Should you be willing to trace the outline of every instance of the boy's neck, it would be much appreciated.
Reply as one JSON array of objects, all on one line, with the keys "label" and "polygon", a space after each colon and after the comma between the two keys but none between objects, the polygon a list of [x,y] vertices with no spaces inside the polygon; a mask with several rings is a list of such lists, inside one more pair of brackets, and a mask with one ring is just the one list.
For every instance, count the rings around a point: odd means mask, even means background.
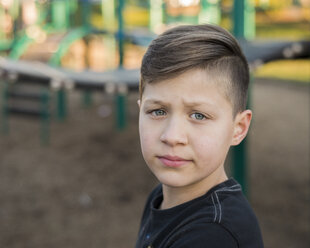
[{"label": "boy's neck", "polygon": [[227,180],[228,179],[226,174],[224,170],[217,175],[211,175],[207,178],[193,185],[189,185],[182,187],[171,187],[163,184],[163,200],[160,206],[160,209],[164,210],[165,209],[171,208],[192,200],[201,196],[207,193],[210,189],[219,184]]}]

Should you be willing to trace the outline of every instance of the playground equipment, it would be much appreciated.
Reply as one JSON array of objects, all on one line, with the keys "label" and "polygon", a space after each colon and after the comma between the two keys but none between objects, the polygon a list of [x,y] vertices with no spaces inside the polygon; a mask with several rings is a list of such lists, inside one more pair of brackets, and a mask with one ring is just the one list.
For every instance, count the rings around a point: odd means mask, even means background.
[{"label": "playground equipment", "polygon": [[[18,59],[23,55],[30,45],[37,41],[40,37],[46,39],[47,36],[56,33],[64,33],[60,37],[56,51],[47,61],[50,65],[58,67],[61,65],[61,59],[67,52],[72,44],[77,40],[84,39],[87,43],[89,34],[106,35],[109,42],[107,50],[109,61],[113,61],[117,50],[115,43],[116,39],[118,42],[119,66],[122,67],[124,59],[124,40],[127,39],[135,44],[139,44],[139,40],[133,35],[125,34],[123,26],[123,16],[124,0],[118,1],[118,5],[116,6],[116,1],[102,1],[102,14],[105,20],[106,29],[99,29],[91,25],[90,21],[92,1],[84,0],[75,0],[71,1],[65,0],[48,1],[43,4],[35,4],[35,1],[29,1],[30,4],[25,4],[30,12],[36,10],[39,16],[36,20],[26,21],[24,22],[29,25],[15,34],[8,55],[12,59]],[[57,88],[57,119],[63,121],[66,117],[67,112],[66,101],[66,90],[62,87]],[[18,22],[18,13],[23,13],[20,7],[24,7],[23,2],[17,2],[9,7],[17,12],[14,22]],[[82,21],[77,27],[72,20],[74,12],[80,12]],[[85,91],[84,96],[85,104],[89,103],[91,99],[89,91]],[[115,97],[119,103],[124,102],[123,93]],[[115,6],[117,7],[118,18],[117,23],[115,12]],[[108,68],[113,68],[115,63],[112,62]],[[148,44],[152,36],[148,34]],[[120,123],[119,128],[125,125]],[[118,30],[116,25],[118,22]]]},{"label": "playground equipment", "polygon": [[207,0],[176,1],[172,0],[150,0],[150,29],[155,32],[159,30],[163,24],[187,23],[188,24],[208,23],[219,24],[221,16],[220,7],[220,1],[216,0],[211,1]]},{"label": "playground equipment", "polygon": [[[99,29],[90,25],[90,1],[82,1],[82,21],[78,27],[74,27],[70,18],[77,7],[77,1],[66,1],[54,0],[49,7],[52,22],[37,29],[48,34],[58,31],[63,33],[65,28],[72,28],[59,40],[58,49],[49,59],[48,64],[12,60],[20,57],[35,37],[30,37],[25,32],[14,42],[14,46],[10,53],[9,59],[0,59],[1,81],[9,85],[20,84],[38,84],[48,89],[52,89],[57,92],[57,116],[58,120],[64,120],[67,114],[66,101],[66,92],[73,89],[84,91],[85,102],[91,102],[90,92],[98,90],[115,96],[117,122],[116,126],[120,129],[126,128],[126,96],[129,92],[138,90],[139,70],[127,70],[123,68],[124,60],[124,44],[125,40],[145,47],[156,35],[146,32],[128,32],[124,27],[123,13],[125,0],[113,1],[103,1],[102,14],[105,18],[105,29]],[[310,45],[308,41],[292,42],[261,42],[249,41],[255,35],[254,14],[254,9],[249,0],[234,1],[233,30],[235,35],[239,40],[248,60],[252,70],[263,64],[273,60],[292,58],[310,57]],[[90,34],[98,34],[106,36],[113,55],[118,49],[119,59],[119,67],[101,72],[82,71],[78,72],[60,68],[61,59],[73,42],[81,38],[85,38]],[[219,1],[210,0],[194,1],[180,1],[181,5],[173,9],[172,3],[176,1],[150,0],[150,29],[155,32],[159,30],[163,24],[180,23],[202,23],[207,22],[218,23]],[[43,91],[30,96],[10,91],[11,89],[4,87],[3,100],[3,130],[7,129],[6,121],[9,114],[25,114],[40,117],[42,121],[42,129],[46,132],[51,115],[50,106],[52,99]],[[247,189],[246,174],[246,140],[233,149],[233,175],[241,184],[245,190]],[[15,97],[37,102],[39,107],[30,111],[23,109],[16,109],[8,108],[7,101]],[[193,6],[185,6],[187,2],[192,2]],[[48,135],[41,135],[41,137],[48,137]],[[216,13],[213,17],[210,13]],[[58,14],[63,18],[57,18]],[[119,13],[116,18],[115,12]],[[118,45],[116,49],[116,41]]]},{"label": "playground equipment", "polygon": [[[143,45],[146,46],[153,37],[150,33],[144,34],[144,41],[140,33],[138,38],[125,32],[123,16],[125,0],[121,0],[101,1],[101,10],[105,29],[98,29],[91,24],[91,9],[94,1],[86,0],[55,0],[51,1],[41,1],[45,4],[35,4],[35,1],[29,1],[25,3],[17,1],[13,1],[10,7],[7,6],[8,11],[14,13],[14,36],[8,56],[13,59],[19,59],[25,52],[30,45],[39,40],[46,40],[48,36],[58,33],[64,33],[60,38],[56,51],[46,62],[56,67],[61,65],[61,60],[75,41],[83,39],[88,42],[87,37],[91,34],[96,34],[105,35],[109,48],[106,52],[108,53],[109,61],[115,60],[115,55],[118,50],[119,57],[118,59],[120,68],[124,65],[124,44],[125,40],[130,41],[135,44]],[[164,23],[168,24],[177,22],[182,23],[202,23],[206,22],[219,23],[220,17],[220,1],[203,0],[199,1],[195,0],[189,1],[152,0],[149,5],[150,13],[150,17],[149,26],[151,30],[156,31],[156,27]],[[57,116],[58,120],[63,121],[66,117],[66,94],[64,89],[59,88],[57,92]],[[85,106],[91,102],[91,95],[89,91],[85,91],[84,98]],[[17,24],[21,22],[19,16],[23,16],[25,24],[23,29],[17,32]],[[81,20],[77,25],[74,17],[76,12],[80,12]],[[37,18],[32,18],[24,13],[28,13],[36,11]],[[113,63],[106,69],[111,69],[115,63]],[[118,40],[118,49],[114,42]],[[116,97],[122,98],[122,95]],[[119,102],[124,102],[124,100],[120,100]]]},{"label": "playground equipment", "polygon": [[[49,109],[50,93],[46,90],[42,90],[39,92],[27,92],[18,90],[14,86],[10,87],[6,84],[4,84],[3,93],[3,109],[2,114],[3,121],[2,128],[2,132],[7,133],[9,128],[8,122],[8,116],[13,114],[16,115],[21,115],[29,117],[40,118],[41,120],[41,140],[43,144],[47,144],[49,140],[49,125],[50,113]],[[20,104],[19,106],[13,105],[8,104],[11,99],[17,99],[24,102],[32,102],[39,103],[35,108],[33,107],[29,108],[24,106]],[[11,80],[16,80],[12,78]],[[11,81],[9,84],[13,82]]]},{"label": "playground equipment", "polygon": [[[245,0],[239,1],[233,1],[233,33],[238,40],[244,41],[255,37],[255,14],[254,7],[251,1]],[[231,151],[232,157],[232,164],[234,165],[232,168],[232,173],[234,177],[242,186],[245,194],[247,194],[248,187],[247,178],[247,165],[246,167],[247,159],[247,139],[244,139],[238,146],[232,147]],[[248,105],[250,105],[250,91],[249,89]],[[246,53],[248,57],[250,53]]]}]

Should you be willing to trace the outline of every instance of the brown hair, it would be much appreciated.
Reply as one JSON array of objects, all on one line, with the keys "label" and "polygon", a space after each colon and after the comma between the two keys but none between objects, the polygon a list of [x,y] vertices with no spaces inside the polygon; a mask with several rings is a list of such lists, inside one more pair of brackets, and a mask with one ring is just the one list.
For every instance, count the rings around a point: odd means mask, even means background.
[{"label": "brown hair", "polygon": [[139,87],[141,100],[145,84],[153,83],[175,77],[191,69],[201,69],[215,76],[215,80],[219,85],[225,89],[225,95],[233,106],[233,116],[246,108],[248,84],[249,84],[249,70],[247,62],[235,38],[229,32],[222,28],[214,25],[205,24],[203,25],[182,25],[168,30],[160,35],[152,41],[145,54],[142,61],[140,83]]}]

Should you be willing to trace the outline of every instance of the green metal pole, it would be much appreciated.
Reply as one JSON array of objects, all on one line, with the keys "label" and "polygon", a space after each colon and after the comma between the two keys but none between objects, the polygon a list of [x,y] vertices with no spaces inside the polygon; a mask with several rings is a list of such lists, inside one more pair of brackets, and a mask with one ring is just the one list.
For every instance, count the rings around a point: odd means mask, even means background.
[{"label": "green metal pole", "polygon": [[[121,68],[123,67],[124,53],[124,23],[123,18],[124,0],[119,0],[118,3],[118,9],[117,7],[118,13],[118,29],[119,59],[119,67]],[[116,96],[116,105],[117,111],[116,109],[117,121],[117,127],[119,130],[123,130],[126,126],[126,95],[119,92]]]},{"label": "green metal pole", "polygon": [[[70,20],[70,11],[72,6],[68,0],[54,0],[52,3],[52,19],[53,27],[57,30],[65,30],[69,28]],[[67,115],[66,93],[65,89],[61,89],[57,91],[57,119],[60,121],[64,121]],[[56,62],[60,64],[60,61]]]},{"label": "green metal pole", "polygon": [[[90,22],[91,6],[90,2],[85,0],[83,1],[82,2],[82,25],[86,28],[90,28],[91,26]],[[87,90],[83,92],[83,106],[86,107],[90,107],[92,102],[92,95],[91,91]],[[89,39],[86,37],[85,36],[84,40],[86,44],[87,48],[89,44]],[[86,56],[85,58],[86,62],[86,66],[89,67],[89,59],[87,55]]]},{"label": "green metal pole", "polygon": [[201,10],[199,14],[199,17],[198,22],[202,24],[206,23],[219,24],[220,22],[221,17],[220,2],[219,0],[202,0],[201,3]]},{"label": "green metal pole", "polygon": [[[239,182],[243,189],[244,194],[248,196],[249,196],[250,188],[249,190],[248,176],[249,166],[247,162],[248,162],[248,158],[247,156],[248,152],[247,147],[248,147],[247,142],[248,138],[246,138],[237,146],[232,147],[232,173],[234,178]],[[251,91],[253,79],[253,75],[250,76],[250,81],[248,93],[248,99],[247,108],[249,109],[251,106]]]},{"label": "green metal pole", "polygon": [[9,130],[8,121],[8,84],[7,82],[3,82],[2,90],[3,88],[2,95],[2,133],[4,134],[8,134]]},{"label": "green metal pole", "polygon": [[83,0],[82,3],[82,25],[85,27],[90,27],[90,20],[91,6],[89,1]]},{"label": "green metal pole", "polygon": [[116,115],[117,129],[119,130],[123,130],[126,128],[127,124],[126,107],[126,102],[127,98],[125,94],[120,94],[120,93],[116,95]]},{"label": "green metal pole", "polygon": [[250,39],[254,39],[256,35],[256,20],[255,5],[254,0],[248,0],[246,1],[245,10],[245,32],[245,37],[250,40]]},{"label": "green metal pole", "polygon": [[13,31],[12,33],[13,47],[18,37],[17,36],[19,25],[20,20],[18,19],[22,18],[20,16],[20,1],[18,0],[14,0],[12,5],[9,11],[11,16],[13,19]]},{"label": "green metal pole", "polygon": [[74,17],[76,13],[78,10],[79,3],[77,2],[80,0],[72,0],[68,1],[68,10],[67,12],[69,20],[69,28],[74,27],[76,23],[74,21],[75,18]]},{"label": "green metal pole", "polygon": [[90,107],[92,104],[93,100],[92,96],[92,92],[89,90],[85,90],[83,93],[83,106],[86,107]]},{"label": "green metal pole", "polygon": [[66,93],[65,89],[62,88],[57,91],[57,119],[60,121],[64,121],[66,119],[67,113],[67,104]]},{"label": "green metal pole", "polygon": [[118,3],[118,28],[119,52],[119,67],[123,67],[124,53],[124,27],[123,14],[124,4],[124,0],[119,0]]},{"label": "green metal pole", "polygon": [[234,0],[233,3],[233,32],[236,38],[243,38],[245,37],[244,26],[245,19],[244,14],[245,4],[245,0]]},{"label": "green metal pole", "polygon": [[255,10],[253,0],[236,0],[234,1],[233,10],[233,32],[236,38],[247,39],[253,39],[255,36]]},{"label": "green metal pole", "polygon": [[[5,11],[3,7],[1,5],[0,8],[0,17],[2,21],[4,19]],[[2,29],[1,27],[0,32],[0,40],[4,40],[6,37],[5,38],[5,34]]]},{"label": "green metal pole", "polygon": [[164,21],[163,18],[164,13],[163,10],[163,0],[151,0],[150,3],[150,12],[149,23],[149,27],[151,31],[156,32],[158,28],[160,28]]},{"label": "green metal pole", "polygon": [[237,146],[232,147],[232,156],[233,170],[232,168],[233,177],[239,182],[243,189],[244,194],[248,196],[248,191],[247,172],[247,163],[246,165],[247,157],[247,144],[246,140],[244,140]]},{"label": "green metal pole", "polygon": [[19,0],[13,0],[13,3],[10,9],[9,10],[10,15],[11,15],[14,20],[18,18],[19,17],[20,7],[21,1]]},{"label": "green metal pole", "polygon": [[66,30],[69,26],[69,19],[70,15],[69,8],[68,0],[53,0],[52,3],[52,21],[53,25],[56,30]]},{"label": "green metal pole", "polygon": [[49,131],[50,122],[49,105],[49,100],[50,98],[49,93],[48,91],[44,91],[41,96],[41,137],[41,142],[44,146],[45,145],[49,144],[49,136],[50,138]]},{"label": "green metal pole", "polygon": [[[255,17],[254,4],[252,0],[235,0],[233,8],[233,32],[236,38],[241,39],[249,39],[254,38],[255,34]],[[233,175],[242,186],[245,194],[249,194],[249,190],[247,180],[247,167],[248,169],[247,160],[247,143],[245,139],[240,145],[232,148],[233,154]],[[251,79],[250,81],[249,92],[249,97],[251,94]],[[248,102],[248,106],[250,106],[250,96]]]},{"label": "green metal pole", "polygon": [[104,29],[108,30],[109,31],[115,31],[116,26],[115,13],[115,0],[102,0],[102,12],[104,25]]},{"label": "green metal pole", "polygon": [[115,68],[116,60],[116,44],[114,35],[113,35],[117,27],[116,23],[115,8],[115,0],[102,0],[102,12],[104,25],[104,29],[111,33],[112,34],[107,34],[104,40],[104,44],[106,44],[105,62],[106,68],[106,69],[110,69]]}]

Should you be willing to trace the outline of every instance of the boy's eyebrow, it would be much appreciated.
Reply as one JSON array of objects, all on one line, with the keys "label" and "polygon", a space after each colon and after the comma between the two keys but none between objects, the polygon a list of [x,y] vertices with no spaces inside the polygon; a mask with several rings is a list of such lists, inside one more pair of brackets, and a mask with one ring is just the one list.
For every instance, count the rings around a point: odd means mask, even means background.
[{"label": "boy's eyebrow", "polygon": [[149,98],[151,99],[146,99],[145,102],[147,104],[155,104],[161,105],[165,105],[169,104],[165,102],[157,99]]},{"label": "boy's eyebrow", "polygon": [[204,105],[212,106],[216,106],[211,102],[207,101],[184,101],[183,99],[182,103],[183,102],[185,106],[192,107]]},{"label": "boy's eyebrow", "polygon": [[[205,105],[213,107],[216,107],[216,105],[211,102],[207,101],[188,101],[182,100],[182,103],[187,107],[193,107]],[[145,100],[145,104],[151,104],[166,105],[170,105],[169,103],[156,99],[150,98]]]}]

